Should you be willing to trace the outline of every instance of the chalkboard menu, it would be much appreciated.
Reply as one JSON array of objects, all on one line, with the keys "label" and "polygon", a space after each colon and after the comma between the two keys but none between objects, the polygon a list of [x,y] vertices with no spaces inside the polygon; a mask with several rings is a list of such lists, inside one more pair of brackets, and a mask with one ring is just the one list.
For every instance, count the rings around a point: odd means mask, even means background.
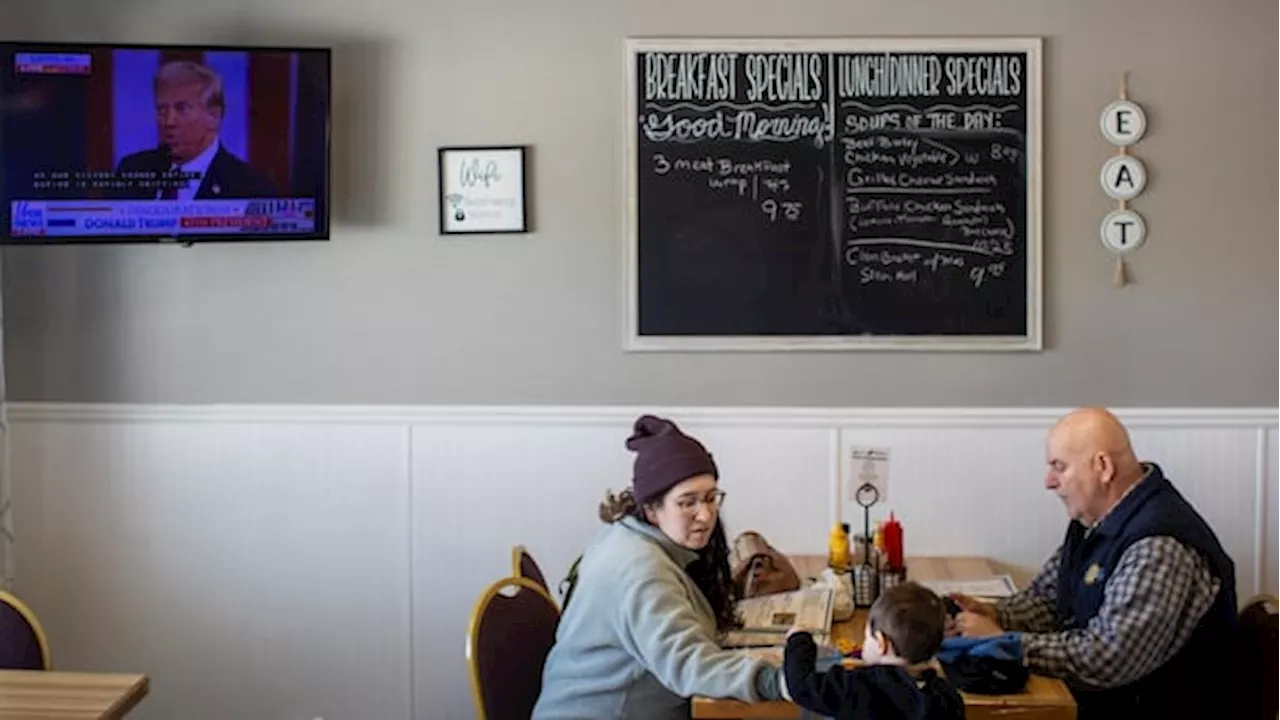
[{"label": "chalkboard menu", "polygon": [[902,349],[1035,350],[1041,349],[1040,43],[1038,39],[893,39],[830,40],[632,40],[627,43],[628,242],[627,263],[628,350]]}]

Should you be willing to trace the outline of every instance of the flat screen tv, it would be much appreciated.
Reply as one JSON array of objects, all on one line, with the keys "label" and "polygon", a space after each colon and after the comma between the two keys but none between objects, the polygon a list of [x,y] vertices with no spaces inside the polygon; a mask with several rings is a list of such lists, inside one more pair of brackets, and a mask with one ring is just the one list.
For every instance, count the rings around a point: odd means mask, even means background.
[{"label": "flat screen tv", "polygon": [[329,230],[331,50],[327,49],[0,42],[0,242],[10,245],[103,242],[328,240]]}]

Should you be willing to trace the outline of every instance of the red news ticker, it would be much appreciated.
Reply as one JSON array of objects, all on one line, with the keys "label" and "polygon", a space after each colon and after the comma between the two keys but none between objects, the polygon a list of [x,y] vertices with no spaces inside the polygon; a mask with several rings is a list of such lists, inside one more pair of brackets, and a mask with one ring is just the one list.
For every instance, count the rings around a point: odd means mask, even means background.
[{"label": "red news ticker", "polygon": [[266,227],[270,225],[270,218],[265,216],[193,216],[189,217],[181,217],[179,223],[180,227],[185,228],[238,227]]}]

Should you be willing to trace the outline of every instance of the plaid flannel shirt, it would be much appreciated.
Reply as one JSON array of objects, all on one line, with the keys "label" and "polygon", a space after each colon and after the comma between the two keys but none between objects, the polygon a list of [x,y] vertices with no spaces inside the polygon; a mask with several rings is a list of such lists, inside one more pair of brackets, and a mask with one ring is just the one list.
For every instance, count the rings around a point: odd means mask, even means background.
[{"label": "plaid flannel shirt", "polygon": [[1155,536],[1136,541],[1125,550],[1105,585],[1104,600],[1097,614],[1083,627],[1068,626],[1057,616],[1057,585],[1062,550],[1059,546],[1026,589],[997,604],[997,621],[1006,630],[1021,632],[1027,667],[1038,674],[1070,679],[1095,688],[1118,687],[1142,678],[1172,658],[1188,641],[1198,623],[1214,601],[1220,585],[1199,553],[1167,536]]}]

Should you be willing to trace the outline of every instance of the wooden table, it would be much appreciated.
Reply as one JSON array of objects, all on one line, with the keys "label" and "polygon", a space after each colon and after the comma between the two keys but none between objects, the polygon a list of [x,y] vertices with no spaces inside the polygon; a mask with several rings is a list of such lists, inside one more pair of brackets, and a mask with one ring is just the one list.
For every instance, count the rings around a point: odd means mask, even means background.
[{"label": "wooden table", "polygon": [[147,675],[40,671],[0,670],[0,720],[116,720],[123,717],[141,701],[148,691],[149,682]]},{"label": "wooden table", "polygon": [[[1020,720],[1076,720],[1076,704],[1065,684],[1057,679],[1032,674],[1024,692],[1010,695],[985,695],[962,693],[966,706],[966,716],[971,720],[992,720],[1016,715]],[[787,701],[752,703],[731,700],[697,697],[692,700],[692,717],[696,719],[745,719],[750,718],[795,719],[801,717],[801,709]],[[911,558],[907,560],[908,574],[914,579],[978,579],[992,574],[990,563],[984,558]],[[861,645],[867,616],[865,610],[858,610],[850,621],[833,626],[833,641],[847,638]],[[801,577],[812,577],[821,573],[826,559],[819,557],[805,556],[792,559]]]}]

